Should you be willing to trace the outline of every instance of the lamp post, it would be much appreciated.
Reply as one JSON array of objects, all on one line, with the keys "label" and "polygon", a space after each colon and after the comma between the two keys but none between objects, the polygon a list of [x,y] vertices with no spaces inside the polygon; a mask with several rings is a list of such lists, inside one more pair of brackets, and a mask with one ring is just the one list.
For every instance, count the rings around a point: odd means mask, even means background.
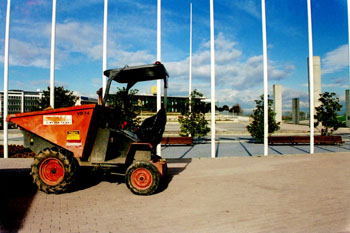
[{"label": "lamp post", "polygon": [[9,51],[10,25],[10,16],[11,0],[8,0],[7,3],[6,27],[5,32],[5,44],[4,65],[4,109],[3,116],[4,142],[4,158],[8,158],[8,124],[6,120],[8,113],[8,78],[9,58]]},{"label": "lamp post", "polygon": [[192,89],[192,3],[190,3],[190,50],[189,67],[189,112],[191,112],[191,105],[192,95],[191,97]]},{"label": "lamp post", "polygon": [[263,61],[264,91],[264,156],[268,156],[268,108],[269,110],[268,101],[268,69],[267,50],[267,46],[266,25],[266,15],[265,4],[265,0],[261,0],[262,10],[262,21],[263,51]]},{"label": "lamp post", "polygon": [[53,0],[52,12],[52,16],[51,35],[51,50],[50,69],[50,105],[53,109],[55,107],[54,104],[54,98],[55,90],[54,86],[55,78],[55,45],[56,25],[56,0]]},{"label": "lamp post", "polygon": [[210,38],[211,58],[211,157],[214,158],[216,157],[216,152],[215,133],[216,132],[215,125],[215,47],[214,26],[214,7],[213,0],[210,0]]},{"label": "lamp post", "polygon": [[106,78],[103,73],[107,68],[107,33],[108,15],[108,0],[105,0],[104,3],[104,15],[103,34],[103,52],[102,77],[102,98],[104,97],[106,89],[107,82]]},{"label": "lamp post", "polygon": [[[161,0],[158,0],[157,3],[157,61],[161,62]],[[161,108],[161,80],[157,80],[157,110],[158,112]],[[157,155],[161,156],[161,146],[160,143],[157,147]]]},{"label": "lamp post", "polygon": [[308,63],[309,69],[309,96],[310,104],[309,102],[310,114],[310,123],[309,121],[310,127],[310,154],[314,154],[314,82],[313,61],[313,47],[312,30],[312,26],[311,5],[311,0],[307,0],[308,23],[308,30],[309,50],[309,65]]}]

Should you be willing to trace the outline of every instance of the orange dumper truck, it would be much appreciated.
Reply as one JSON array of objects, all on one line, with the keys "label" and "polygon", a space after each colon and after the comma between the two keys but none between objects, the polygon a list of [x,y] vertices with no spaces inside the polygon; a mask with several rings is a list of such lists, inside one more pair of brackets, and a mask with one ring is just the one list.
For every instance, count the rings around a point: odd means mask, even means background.
[{"label": "orange dumper truck", "polygon": [[167,87],[168,74],[164,66],[158,62],[154,64],[130,67],[126,66],[120,69],[105,70],[104,75],[108,77],[107,86],[101,104],[92,104],[16,114],[10,114],[6,121],[16,123],[24,132],[24,145],[36,153],[31,170],[32,177],[39,190],[48,193],[60,193],[68,191],[74,183],[78,168],[86,166],[91,167],[100,167],[114,170],[125,175],[125,181],[127,186],[134,194],[149,195],[157,191],[161,180],[167,173],[167,166],[166,161],[156,154],[156,147],[161,141],[166,122],[166,112],[163,106],[154,116],[144,120],[135,134],[124,129],[122,119],[123,109],[108,106],[109,90],[113,81],[127,84],[127,93],[136,82],[164,79],[164,88]]}]

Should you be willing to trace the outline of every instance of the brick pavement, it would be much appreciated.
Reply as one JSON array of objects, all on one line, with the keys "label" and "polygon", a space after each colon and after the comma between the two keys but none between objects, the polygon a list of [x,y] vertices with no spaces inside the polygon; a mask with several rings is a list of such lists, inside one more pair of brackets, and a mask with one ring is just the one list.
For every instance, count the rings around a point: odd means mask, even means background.
[{"label": "brick pavement", "polygon": [[245,157],[211,159],[205,158],[198,159],[172,160],[169,165],[171,174],[169,184],[163,191],[151,196],[135,196],[127,189],[120,176],[107,175],[100,179],[92,175],[93,181],[83,180],[75,192],[58,195],[49,195],[36,191],[31,184],[28,173],[2,172],[0,176],[2,190],[0,222],[0,232],[171,232],[350,232],[350,154],[346,153],[328,153],[326,154],[258,157],[244,158]]}]

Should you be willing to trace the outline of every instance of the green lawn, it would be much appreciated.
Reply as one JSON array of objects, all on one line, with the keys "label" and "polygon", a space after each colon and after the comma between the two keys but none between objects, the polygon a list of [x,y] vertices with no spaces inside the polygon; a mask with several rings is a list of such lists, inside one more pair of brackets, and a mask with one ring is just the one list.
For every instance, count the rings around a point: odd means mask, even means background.
[{"label": "green lawn", "polygon": [[342,116],[337,116],[338,120],[342,121],[340,122],[345,122],[346,120],[346,116],[344,115]]}]

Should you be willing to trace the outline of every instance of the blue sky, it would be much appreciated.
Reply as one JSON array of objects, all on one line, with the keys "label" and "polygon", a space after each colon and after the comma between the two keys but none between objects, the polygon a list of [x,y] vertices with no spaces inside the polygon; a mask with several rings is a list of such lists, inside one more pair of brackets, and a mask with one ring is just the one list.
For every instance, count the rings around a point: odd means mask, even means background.
[{"label": "blue sky", "polygon": [[[230,106],[239,103],[247,113],[255,106],[254,100],[263,94],[263,77],[261,27],[261,0],[214,0],[216,55],[216,97],[221,107],[224,103]],[[101,87],[102,57],[103,0],[58,0],[57,5],[56,48],[56,70],[55,75],[56,85],[62,85],[80,95],[95,97],[96,90]],[[170,74],[168,95],[183,96],[188,95],[189,45],[189,4],[193,2],[193,86],[210,99],[210,54],[209,1],[197,0],[162,0],[162,60]],[[283,111],[291,111],[291,98],[300,98],[301,108],[308,109],[307,72],[308,43],[307,30],[307,0],[266,0],[269,77],[269,92],[272,96],[272,84],[279,84],[283,85]],[[11,3],[11,28],[9,82],[9,88],[29,90],[46,89],[49,84],[50,44],[52,0],[18,0]],[[153,63],[156,59],[157,0],[109,0],[108,33],[108,68],[118,68],[123,66]],[[321,56],[322,80],[322,91],[336,92],[339,98],[344,102],[345,89],[349,88],[348,67],[348,53],[347,10],[346,0],[312,0],[314,55]],[[3,81],[3,63],[5,28],[6,6],[7,1],[0,1],[0,77]],[[141,93],[150,93],[151,87],[156,84],[152,82],[135,86]],[[1,80],[0,89],[4,88]]]}]

